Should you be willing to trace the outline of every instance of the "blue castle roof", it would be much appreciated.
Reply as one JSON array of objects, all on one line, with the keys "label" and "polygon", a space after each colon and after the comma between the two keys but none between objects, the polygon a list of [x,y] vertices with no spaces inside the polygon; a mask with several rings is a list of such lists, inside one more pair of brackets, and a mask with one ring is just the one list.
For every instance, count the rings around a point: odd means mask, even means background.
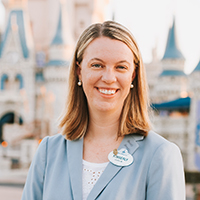
[{"label": "blue castle roof", "polygon": [[191,98],[189,97],[185,97],[187,98],[180,98],[172,101],[160,103],[161,104],[153,104],[151,105],[153,109],[162,110],[183,110],[187,109],[187,111],[190,107]]},{"label": "blue castle roof", "polygon": [[164,55],[162,59],[162,60],[167,59],[185,59],[183,55],[179,49],[178,50],[177,44],[175,32],[175,21],[174,19],[173,24],[169,31],[167,43]]},{"label": "blue castle roof", "polygon": [[47,64],[46,66],[69,66],[69,62],[64,60],[50,60]]},{"label": "blue castle roof", "polygon": [[62,21],[62,17],[61,6],[60,4],[59,18],[57,28],[56,33],[52,42],[51,45],[60,45],[64,43],[62,32],[63,32]]},{"label": "blue castle roof", "polygon": [[186,75],[183,71],[179,70],[163,70],[161,74],[160,73],[159,77],[168,76],[186,76]]},{"label": "blue castle roof", "polygon": [[16,15],[16,22],[18,26],[18,29],[20,40],[21,45],[24,58],[28,58],[29,56],[29,51],[27,45],[25,33],[24,20],[23,11],[21,10],[12,10],[9,15],[9,18],[7,26],[5,32],[3,36],[2,41],[0,44],[0,59],[1,57],[6,43],[10,30],[11,32],[11,17],[14,15]]}]

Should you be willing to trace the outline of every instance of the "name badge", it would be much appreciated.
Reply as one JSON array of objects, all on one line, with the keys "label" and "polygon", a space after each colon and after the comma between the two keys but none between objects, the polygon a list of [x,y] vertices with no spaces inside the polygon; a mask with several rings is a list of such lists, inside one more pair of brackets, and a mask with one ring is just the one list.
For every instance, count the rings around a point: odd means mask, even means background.
[{"label": "name badge", "polygon": [[119,150],[119,151],[116,149],[113,151],[109,153],[108,158],[111,163],[118,166],[128,166],[133,163],[133,157],[132,155],[128,153],[127,149],[122,148],[122,149]]}]

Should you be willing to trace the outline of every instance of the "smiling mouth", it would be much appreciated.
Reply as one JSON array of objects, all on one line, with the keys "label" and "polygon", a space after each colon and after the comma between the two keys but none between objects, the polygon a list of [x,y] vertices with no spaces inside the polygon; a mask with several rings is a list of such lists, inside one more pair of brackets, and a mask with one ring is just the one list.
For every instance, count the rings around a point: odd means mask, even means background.
[{"label": "smiling mouth", "polygon": [[100,89],[98,87],[98,91],[103,94],[112,95],[116,93],[117,91],[118,90],[114,90]]}]

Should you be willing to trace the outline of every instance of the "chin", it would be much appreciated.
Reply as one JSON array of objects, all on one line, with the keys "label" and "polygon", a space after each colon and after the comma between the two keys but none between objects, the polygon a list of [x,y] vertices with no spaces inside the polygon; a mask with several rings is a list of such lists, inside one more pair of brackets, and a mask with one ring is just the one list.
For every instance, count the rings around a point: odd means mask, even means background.
[{"label": "chin", "polygon": [[103,104],[99,104],[95,106],[96,110],[104,112],[114,112],[120,109],[120,105],[119,104],[115,105],[108,103],[101,103]]}]

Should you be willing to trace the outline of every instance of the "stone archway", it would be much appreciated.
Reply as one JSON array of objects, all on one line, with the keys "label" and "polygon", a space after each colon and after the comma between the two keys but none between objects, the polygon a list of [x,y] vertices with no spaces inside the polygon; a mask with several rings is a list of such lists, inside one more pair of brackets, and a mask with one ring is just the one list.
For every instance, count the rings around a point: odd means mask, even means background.
[{"label": "stone archway", "polygon": [[[2,135],[3,137],[3,126],[5,123],[12,124],[15,122],[16,122],[15,119],[16,115],[12,112],[11,112],[4,114],[0,119],[0,144],[3,140],[4,142]],[[18,117],[18,120],[17,120],[20,125],[23,124],[23,121],[21,117]]]}]

